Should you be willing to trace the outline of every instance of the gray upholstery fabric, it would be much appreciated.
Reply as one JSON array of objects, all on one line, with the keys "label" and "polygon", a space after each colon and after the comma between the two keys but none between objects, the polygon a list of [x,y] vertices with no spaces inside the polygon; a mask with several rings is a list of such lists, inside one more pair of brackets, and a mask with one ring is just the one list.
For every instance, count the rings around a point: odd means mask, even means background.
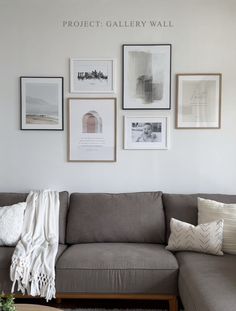
[{"label": "gray upholstery fabric", "polygon": [[187,194],[170,194],[164,193],[162,196],[165,213],[166,221],[166,241],[167,243],[170,233],[170,219],[175,218],[181,221],[187,222],[197,226],[198,217],[197,202],[197,197],[201,197],[207,199],[209,199],[225,203],[236,203],[236,195],[211,194],[204,194],[202,193],[185,195]]},{"label": "gray upholstery fabric", "polygon": [[182,301],[183,302],[185,311],[220,311],[224,310],[229,311],[236,311],[236,256],[226,254],[223,256],[218,256],[202,254],[190,252],[181,252],[176,254],[179,265],[179,290]]},{"label": "gray upholstery fabric", "polygon": [[86,194],[72,193],[70,199],[70,206],[68,215],[67,232],[67,244],[85,243],[102,242],[115,242],[164,243],[165,239],[165,227],[163,207],[162,203],[161,192],[150,192],[148,193],[104,194]]},{"label": "gray upholstery fabric", "polygon": [[59,193],[60,203],[59,223],[59,243],[64,244],[66,244],[66,228],[67,216],[69,205],[69,193],[65,191]]},{"label": "gray upholstery fabric", "polygon": [[[59,225],[59,241],[61,244],[65,244],[66,225],[66,221],[68,206],[68,198],[69,196],[68,192],[64,191],[59,193],[60,203]],[[6,206],[15,204],[19,202],[25,202],[28,194],[26,193],[0,193],[0,206]]]},{"label": "gray upholstery fabric", "polygon": [[[10,293],[12,285],[12,283],[9,276],[10,272],[11,258],[14,251],[14,247],[0,247],[0,288],[1,292],[2,290],[6,293]],[[59,243],[58,251],[56,259],[56,262],[68,246],[61,244],[60,245]]]},{"label": "gray upholstery fabric", "polygon": [[3,290],[5,294],[9,293],[9,294],[11,293],[12,283],[10,280],[9,273],[10,273],[9,269],[0,269],[0,283],[1,293],[2,291]]},{"label": "gray upholstery fabric", "polygon": [[0,267],[1,271],[3,269],[7,269],[9,268],[11,263],[11,259],[14,249],[14,247],[0,247]]},{"label": "gray upholstery fabric", "polygon": [[70,246],[62,255],[58,261],[56,267],[56,287],[58,293],[146,293],[173,294],[177,294],[177,287],[178,265],[175,257],[161,245],[154,244],[128,243],[90,243],[88,244],[79,244]]},{"label": "gray upholstery fabric", "polygon": [[17,203],[26,201],[27,195],[26,193],[0,193],[0,206],[5,206],[12,205]]},{"label": "gray upholstery fabric", "polygon": [[67,246],[62,244],[59,244],[58,249],[57,255],[56,258],[56,262],[57,262],[63,253],[67,248]]}]

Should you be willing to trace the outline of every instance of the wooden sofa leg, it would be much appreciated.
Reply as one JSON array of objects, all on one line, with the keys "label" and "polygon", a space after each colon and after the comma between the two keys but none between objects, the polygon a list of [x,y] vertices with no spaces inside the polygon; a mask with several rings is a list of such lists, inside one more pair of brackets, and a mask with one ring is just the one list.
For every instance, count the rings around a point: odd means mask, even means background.
[{"label": "wooden sofa leg", "polygon": [[175,295],[173,298],[169,299],[169,311],[178,311],[178,303],[177,298]]},{"label": "wooden sofa leg", "polygon": [[61,298],[56,298],[56,302],[57,304],[61,304],[62,300]]}]

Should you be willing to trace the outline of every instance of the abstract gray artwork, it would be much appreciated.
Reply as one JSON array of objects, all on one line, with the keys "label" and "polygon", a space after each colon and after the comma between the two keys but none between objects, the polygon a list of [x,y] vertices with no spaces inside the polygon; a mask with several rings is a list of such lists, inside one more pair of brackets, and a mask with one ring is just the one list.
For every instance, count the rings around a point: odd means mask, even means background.
[{"label": "abstract gray artwork", "polygon": [[170,59],[171,45],[124,45],[123,48],[124,65],[123,70],[123,109],[170,109]]}]

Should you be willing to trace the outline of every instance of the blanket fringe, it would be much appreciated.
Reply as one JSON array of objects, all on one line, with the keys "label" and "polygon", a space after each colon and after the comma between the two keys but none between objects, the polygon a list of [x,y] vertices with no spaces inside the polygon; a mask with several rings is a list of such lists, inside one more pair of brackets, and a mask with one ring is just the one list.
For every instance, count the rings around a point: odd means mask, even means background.
[{"label": "blanket fringe", "polygon": [[10,272],[11,279],[14,280],[12,287],[12,293],[14,292],[15,286],[17,282],[17,290],[22,292],[23,296],[25,293],[25,287],[27,290],[27,294],[32,296],[36,296],[45,297],[47,301],[48,301],[55,297],[56,292],[55,287],[55,277],[49,276],[41,272],[36,271],[31,273],[27,264],[27,260],[24,258],[13,257]]}]

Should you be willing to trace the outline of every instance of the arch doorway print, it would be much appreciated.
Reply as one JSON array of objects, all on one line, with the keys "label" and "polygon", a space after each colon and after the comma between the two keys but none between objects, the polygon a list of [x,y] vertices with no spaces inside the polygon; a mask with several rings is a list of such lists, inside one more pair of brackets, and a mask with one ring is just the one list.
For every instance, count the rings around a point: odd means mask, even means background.
[{"label": "arch doorway print", "polygon": [[83,118],[83,133],[102,133],[102,119],[96,111],[90,111],[84,115]]}]

